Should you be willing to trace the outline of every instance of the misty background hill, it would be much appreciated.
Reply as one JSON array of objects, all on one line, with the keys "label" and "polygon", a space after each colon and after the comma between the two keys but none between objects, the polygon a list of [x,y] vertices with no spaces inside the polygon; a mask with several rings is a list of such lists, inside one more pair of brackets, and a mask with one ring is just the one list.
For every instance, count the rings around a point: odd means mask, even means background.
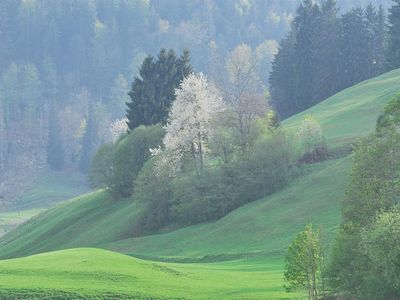
[{"label": "misty background hill", "polygon": [[[111,122],[125,116],[125,102],[129,100],[127,94],[145,56],[149,54],[155,55],[160,48],[173,48],[178,54],[185,48],[190,49],[194,70],[206,73],[209,78],[217,80],[224,71],[223,67],[227,53],[242,43],[249,44],[256,54],[260,77],[267,88],[270,63],[277,51],[278,43],[288,31],[299,0],[227,0],[223,1],[203,0],[186,1],[182,0],[163,1],[159,0],[89,0],[59,1],[37,0],[5,0],[0,3],[0,130],[0,195],[3,202],[9,202],[36,178],[49,170],[46,158],[50,123],[64,146],[64,171],[77,172],[79,168],[79,161],[83,151],[93,152],[97,146],[112,139],[109,129]],[[95,121],[96,136],[90,150],[82,148],[91,117]],[[370,1],[358,0],[342,0],[338,2],[342,13],[358,5],[366,5]],[[373,4],[388,7],[393,2],[389,0],[375,0]]]}]

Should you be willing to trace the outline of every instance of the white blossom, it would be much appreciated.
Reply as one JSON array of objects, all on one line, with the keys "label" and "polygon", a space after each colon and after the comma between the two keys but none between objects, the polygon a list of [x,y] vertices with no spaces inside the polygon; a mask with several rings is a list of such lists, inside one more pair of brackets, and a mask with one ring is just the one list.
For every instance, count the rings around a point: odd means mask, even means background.
[{"label": "white blossom", "polygon": [[222,98],[214,85],[210,84],[202,73],[198,74],[191,74],[181,83],[180,88],[175,91],[176,95],[176,99],[173,104],[169,116],[168,124],[165,126],[166,134],[163,141],[166,150],[170,153],[169,158],[178,163],[185,153],[191,153],[195,163],[202,167],[204,157],[206,142],[212,130],[210,123],[213,117],[224,110],[225,108]]}]

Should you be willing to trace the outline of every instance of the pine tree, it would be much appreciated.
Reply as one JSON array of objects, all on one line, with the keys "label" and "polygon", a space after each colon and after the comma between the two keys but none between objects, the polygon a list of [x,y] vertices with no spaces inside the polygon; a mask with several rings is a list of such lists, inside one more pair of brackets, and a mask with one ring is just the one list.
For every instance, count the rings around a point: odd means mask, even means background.
[{"label": "pine tree", "polygon": [[388,38],[387,22],[387,18],[384,7],[380,5],[377,13],[377,17],[375,25],[375,35],[376,41],[374,49],[375,53],[377,75],[381,74],[387,71],[387,60],[386,53]]},{"label": "pine tree", "polygon": [[173,50],[161,49],[156,61],[152,56],[148,56],[144,61],[140,70],[140,77],[136,77],[132,85],[132,88],[129,94],[131,101],[127,103],[127,115],[129,129],[132,130],[140,125],[153,125],[159,123],[165,124],[166,123],[170,107],[175,98],[175,90],[186,76],[192,72],[192,68],[190,62],[189,52],[185,50],[180,58],[177,58]]},{"label": "pine tree", "polygon": [[295,53],[294,49],[295,41],[295,34],[292,30],[285,39],[280,42],[279,49],[272,62],[271,67],[271,71],[269,79],[271,100],[274,107],[278,112],[281,118],[285,118],[296,113],[299,109],[299,105],[295,96],[295,88],[293,79],[295,72]]},{"label": "pine tree", "polygon": [[339,61],[338,44],[338,20],[337,16],[338,10],[336,3],[336,0],[324,0],[321,5],[321,13],[316,21],[317,25],[315,28],[315,40],[313,48],[313,56],[315,59],[315,70],[313,75],[314,104],[336,93],[339,89],[340,74],[338,66]]},{"label": "pine tree", "polygon": [[386,18],[384,10],[381,5],[378,11],[371,3],[366,6],[365,12],[365,16],[366,32],[368,36],[368,46],[367,50],[368,54],[368,69],[367,78],[374,77],[384,72],[385,68],[385,52],[386,30]]},{"label": "pine tree", "polygon": [[61,170],[64,166],[64,151],[60,134],[60,130],[58,122],[56,115],[55,109],[52,109],[50,116],[49,123],[49,129],[47,147],[47,163],[50,168],[54,170]]},{"label": "pine tree", "polygon": [[193,72],[193,67],[191,66],[190,59],[190,53],[188,49],[184,49],[183,52],[178,61],[178,74],[177,78],[179,81],[178,85],[185,77],[186,77]]},{"label": "pine tree", "polygon": [[316,21],[320,13],[319,6],[315,4],[312,0],[304,0],[297,10],[297,15],[294,20],[294,27],[297,33],[295,49],[296,64],[295,62],[296,72],[295,77],[296,95],[300,111],[306,109],[314,104],[314,81],[313,75],[315,68],[313,48],[315,44],[315,35]]},{"label": "pine tree", "polygon": [[346,88],[362,81],[369,77],[369,72],[368,71],[373,63],[370,61],[369,54],[369,36],[366,23],[364,11],[360,6],[359,8],[355,8],[342,16],[340,20],[339,45],[341,76],[342,80],[341,84],[341,88]]},{"label": "pine tree", "polygon": [[389,11],[389,42],[387,54],[388,66],[389,70],[390,69],[400,68],[400,0],[393,0],[395,3]]}]

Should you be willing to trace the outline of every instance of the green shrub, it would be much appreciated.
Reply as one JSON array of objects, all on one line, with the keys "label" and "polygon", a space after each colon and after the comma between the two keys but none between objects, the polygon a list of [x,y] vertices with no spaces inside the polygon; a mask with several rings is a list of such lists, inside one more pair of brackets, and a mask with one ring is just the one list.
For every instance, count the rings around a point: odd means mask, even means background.
[{"label": "green shrub", "polygon": [[120,140],[116,145],[106,144],[99,148],[92,162],[88,178],[90,183],[93,188],[107,188],[115,198],[125,198],[131,196],[133,189],[134,181],[137,175],[145,163],[151,157],[150,149],[158,147],[162,143],[162,139],[164,135],[164,130],[159,124],[152,126],[139,126],[125,137]]},{"label": "green shrub", "polygon": [[114,144],[105,144],[100,147],[97,151],[94,157],[93,157],[88,176],[89,183],[92,188],[109,188],[113,186],[113,177],[114,173],[113,162]]},{"label": "green shrub", "polygon": [[117,144],[113,157],[113,166],[114,170],[113,175],[113,180],[112,193],[120,197],[128,197],[132,194],[134,179],[142,168],[145,162],[149,159],[151,154],[148,149],[155,148],[161,144],[164,133],[163,128],[159,125],[152,126],[139,126],[126,137]]},{"label": "green shrub", "polygon": [[249,202],[257,200],[270,194],[285,186],[294,175],[298,158],[290,139],[284,132],[278,130],[266,137],[259,139],[247,159],[221,163],[220,165],[210,164],[199,174],[192,169],[187,168],[175,177],[170,177],[167,171],[156,174],[153,161],[149,161],[137,177],[135,188],[135,200],[141,201],[147,205],[137,231],[144,233],[154,232],[165,226],[177,226],[188,225],[215,220],[224,216],[231,211]]}]

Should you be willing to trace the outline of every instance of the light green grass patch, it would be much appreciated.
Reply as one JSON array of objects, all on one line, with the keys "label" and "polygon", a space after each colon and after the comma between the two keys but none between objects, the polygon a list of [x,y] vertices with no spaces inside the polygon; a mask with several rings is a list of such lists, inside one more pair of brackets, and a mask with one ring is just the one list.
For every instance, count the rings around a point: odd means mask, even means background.
[{"label": "light green grass patch", "polygon": [[47,253],[23,258],[0,261],[0,296],[5,297],[15,295],[28,298],[34,295],[50,295],[69,298],[80,297],[87,299],[109,296],[115,299],[129,298],[134,299],[279,299],[299,298],[302,294],[295,293],[289,294],[285,292],[281,273],[282,265],[281,261],[270,258],[246,261],[232,261],[223,263],[203,264],[180,264],[145,261],[105,250],[82,248]]}]

